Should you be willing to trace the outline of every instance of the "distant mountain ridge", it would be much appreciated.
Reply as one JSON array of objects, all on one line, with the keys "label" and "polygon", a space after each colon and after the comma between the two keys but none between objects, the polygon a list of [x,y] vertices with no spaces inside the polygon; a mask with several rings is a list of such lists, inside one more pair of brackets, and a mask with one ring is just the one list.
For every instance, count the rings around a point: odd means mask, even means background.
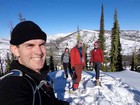
[{"label": "distant mountain ridge", "polygon": [[[122,47],[122,54],[125,55],[132,54],[132,53],[136,47],[137,52],[140,48],[140,31],[138,30],[121,30],[120,33],[120,39]],[[50,44],[51,48],[53,48],[54,52],[55,52],[59,55],[63,52],[66,47],[70,48],[70,49],[76,45],[78,32],[74,32],[72,33],[60,38],[56,38],[55,40],[51,40],[49,44]],[[89,48],[88,46],[87,52],[89,53],[93,48],[93,44],[97,39],[98,41],[99,30],[80,30],[79,32],[84,43],[88,44]],[[107,30],[105,32],[105,36],[106,42],[105,40],[106,51],[109,55],[109,51],[111,46],[111,31]]]},{"label": "distant mountain ridge", "polygon": [[[61,55],[62,53],[66,47],[70,48],[70,49],[76,45],[78,32],[76,32],[78,31],[69,33],[53,35],[49,36],[48,34],[47,39],[47,47],[49,50],[50,46],[55,55]],[[140,49],[140,30],[121,30],[120,33],[120,37],[122,48],[122,54],[125,55],[132,54],[132,53],[136,47],[137,51]],[[93,44],[97,39],[98,41],[99,30],[80,30],[79,32],[82,40],[83,40],[84,44],[85,43],[89,46],[87,50],[88,54],[93,48]],[[5,54],[4,53],[9,50],[9,39],[1,38],[0,39],[0,56],[5,56]],[[110,37],[111,35],[111,31],[107,30],[105,31],[105,35],[106,43],[105,41],[106,47],[106,52],[110,53],[109,52],[111,43],[111,39]]]}]

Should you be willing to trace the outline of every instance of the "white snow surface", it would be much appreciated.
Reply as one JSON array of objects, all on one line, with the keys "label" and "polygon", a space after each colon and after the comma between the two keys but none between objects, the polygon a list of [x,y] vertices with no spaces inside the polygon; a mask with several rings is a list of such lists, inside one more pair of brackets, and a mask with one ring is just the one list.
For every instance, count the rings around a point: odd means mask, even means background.
[{"label": "white snow surface", "polygon": [[95,72],[93,71],[83,71],[82,74],[82,78],[79,84],[79,88],[75,91],[74,91],[71,89],[73,81],[70,77],[70,75],[68,79],[64,78],[64,70],[57,70],[59,71],[49,73],[50,77],[54,80],[54,89],[56,97],[57,97],[62,100],[66,100],[66,101],[70,102],[70,105],[140,105],[140,85],[139,81],[140,77],[140,73],[138,73],[131,71],[127,70],[119,72],[109,73],[111,72],[101,72],[100,76],[101,86],[96,86],[95,83]]},{"label": "white snow surface", "polygon": [[139,90],[140,90],[140,79],[139,81],[140,77],[140,73],[131,71],[129,70],[124,70],[126,71],[119,72],[115,73],[117,72],[105,72],[105,73],[115,77],[118,78],[122,79],[122,82],[124,82],[133,87]]}]

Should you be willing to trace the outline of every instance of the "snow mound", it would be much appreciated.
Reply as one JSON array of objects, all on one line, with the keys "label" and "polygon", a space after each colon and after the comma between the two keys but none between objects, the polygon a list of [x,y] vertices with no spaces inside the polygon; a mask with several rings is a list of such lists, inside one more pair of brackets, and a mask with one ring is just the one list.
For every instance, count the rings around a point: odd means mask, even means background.
[{"label": "snow mound", "polygon": [[64,78],[64,71],[62,70],[60,70],[52,74],[50,73],[49,75],[53,78],[54,82],[54,89],[56,97],[57,97],[62,100],[66,100],[66,101],[70,102],[70,105],[140,105],[140,100],[139,102],[140,96],[140,91],[136,90],[136,89],[131,87],[127,84],[123,82],[122,82],[120,78],[116,78],[112,76],[105,74],[102,72],[100,76],[101,86],[96,86],[95,83],[95,73],[94,71],[90,72],[83,72],[82,75],[82,79],[80,82],[79,87],[76,91],[72,91],[71,87],[72,87],[73,80],[71,80],[70,75],[68,79]]}]

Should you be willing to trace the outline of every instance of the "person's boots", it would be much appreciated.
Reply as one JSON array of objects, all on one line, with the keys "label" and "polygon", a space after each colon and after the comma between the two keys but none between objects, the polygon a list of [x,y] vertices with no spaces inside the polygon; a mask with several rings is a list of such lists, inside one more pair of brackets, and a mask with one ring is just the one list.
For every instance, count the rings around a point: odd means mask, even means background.
[{"label": "person's boots", "polygon": [[73,91],[74,91],[78,88],[79,84],[78,83],[74,83],[72,89],[73,87]]},{"label": "person's boots", "polygon": [[100,82],[99,79],[96,79],[96,86],[100,86]]}]

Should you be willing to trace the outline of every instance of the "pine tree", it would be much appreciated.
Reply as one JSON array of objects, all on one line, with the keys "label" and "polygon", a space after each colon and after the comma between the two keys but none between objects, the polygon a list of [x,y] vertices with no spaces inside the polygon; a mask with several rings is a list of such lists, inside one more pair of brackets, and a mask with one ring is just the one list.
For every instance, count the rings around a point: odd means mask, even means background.
[{"label": "pine tree", "polygon": [[[140,65],[140,48],[138,51],[138,63],[139,61],[138,65]],[[138,72],[140,72],[140,66],[138,69]]]},{"label": "pine tree", "polygon": [[83,44],[82,50],[83,49],[85,53],[85,56],[86,66],[86,70],[88,68],[87,63],[88,62],[87,57],[87,51],[88,45],[84,43]]},{"label": "pine tree", "polygon": [[122,49],[120,41],[120,33],[119,31],[118,38],[118,51],[117,64],[117,71],[122,71],[123,70],[122,61],[122,54],[121,53]]},{"label": "pine tree", "polygon": [[111,45],[110,56],[111,60],[110,61],[111,65],[109,66],[111,66],[111,70],[112,72],[116,70],[115,65],[117,60],[117,56],[116,52],[117,54],[116,49],[116,45],[115,47],[116,42],[114,42],[115,40],[115,36],[113,28],[112,28],[111,41]]},{"label": "pine tree", "polygon": [[139,71],[137,70],[138,62],[138,56],[136,52],[136,48],[135,51],[133,53],[132,57],[131,70],[134,71]]},{"label": "pine tree", "polygon": [[54,63],[53,56],[53,52],[51,48],[50,47],[49,56],[50,54],[49,65],[49,71],[54,71]]},{"label": "pine tree", "polygon": [[112,29],[111,40],[111,48],[110,52],[111,60],[111,71],[114,71],[112,72],[122,70],[122,59],[121,50],[120,35],[119,36],[120,33],[118,21],[117,16],[117,11],[115,8],[114,21],[114,25]]},{"label": "pine tree", "polygon": [[[14,54],[7,52],[6,61],[5,59],[6,65],[6,72],[9,72],[10,70],[10,68],[11,62],[15,59],[17,58],[15,57]],[[11,21],[10,24],[10,28],[11,26],[10,35],[11,37],[11,33],[13,29],[13,25]]]},{"label": "pine tree", "polygon": [[[11,61],[12,62],[15,58],[15,56],[14,55],[7,52],[7,57],[5,61],[6,63],[6,72],[9,72],[10,68]],[[21,16],[23,15],[20,13],[19,13],[19,18],[20,22],[27,20]],[[11,27],[10,34],[10,36],[13,29],[13,25],[11,21],[10,23],[10,27]]]},{"label": "pine tree", "polygon": [[134,60],[135,56],[134,58],[134,52],[133,52],[131,65],[131,70],[134,71],[135,70],[134,67]]},{"label": "pine tree", "polygon": [[100,29],[99,38],[100,46],[104,52],[105,50],[105,44],[104,31],[104,5],[102,3],[102,9],[101,7],[102,12],[101,13],[100,25]]},{"label": "pine tree", "polygon": [[3,61],[1,57],[0,58],[0,76],[3,75]]},{"label": "pine tree", "polygon": [[7,51],[7,56],[5,62],[6,60],[6,70],[7,72],[11,69],[10,68],[11,61],[9,53]]},{"label": "pine tree", "polygon": [[50,56],[50,58],[49,62],[50,60],[49,65],[49,70],[53,72],[54,70],[54,65],[53,56]]},{"label": "pine tree", "polygon": [[104,61],[105,65],[102,66],[102,70],[104,71],[108,70],[107,69],[105,66],[107,62],[107,60],[105,50],[106,50],[105,47],[105,39],[104,34],[105,36],[104,31],[104,5],[102,4],[101,10],[101,14],[100,25],[100,29],[99,38],[100,46],[103,51],[105,58],[104,56]]},{"label": "pine tree", "polygon": [[5,61],[6,63],[6,72],[9,72],[10,71],[10,67],[11,63],[15,58],[16,57],[12,54],[7,52],[7,56]]},{"label": "pine tree", "polygon": [[77,27],[77,33],[78,33],[77,37],[77,41],[81,39],[80,32],[79,31],[79,27]]}]

